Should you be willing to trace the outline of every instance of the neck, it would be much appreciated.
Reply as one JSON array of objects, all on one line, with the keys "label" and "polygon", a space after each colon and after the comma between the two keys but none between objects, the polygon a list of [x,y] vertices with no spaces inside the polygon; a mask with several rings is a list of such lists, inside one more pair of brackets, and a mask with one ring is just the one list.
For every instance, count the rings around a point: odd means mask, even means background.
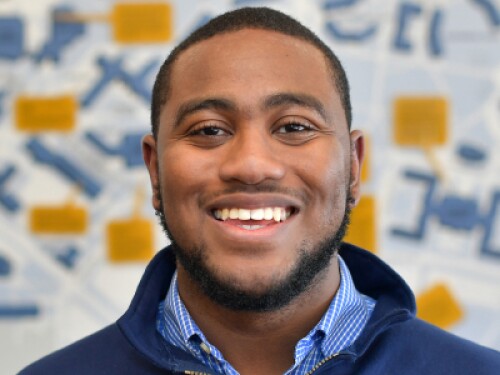
[{"label": "neck", "polygon": [[286,306],[275,311],[260,312],[231,310],[216,303],[207,297],[181,266],[178,267],[179,293],[187,309],[208,340],[220,350],[228,362],[242,375],[252,373],[281,374],[293,365],[295,345],[302,338],[317,324],[328,308],[340,284],[339,266],[337,257],[332,257],[330,264],[323,272],[317,275],[311,287]]}]

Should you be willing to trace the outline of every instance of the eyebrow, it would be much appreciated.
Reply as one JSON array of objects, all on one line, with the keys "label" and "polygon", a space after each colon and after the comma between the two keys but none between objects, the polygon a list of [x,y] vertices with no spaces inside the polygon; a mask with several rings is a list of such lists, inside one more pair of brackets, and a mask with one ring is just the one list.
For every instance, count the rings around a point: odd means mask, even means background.
[{"label": "eyebrow", "polygon": [[309,108],[313,110],[319,114],[323,119],[323,120],[327,121],[326,109],[320,101],[314,97],[306,94],[291,93],[285,92],[271,95],[266,98],[264,102],[264,108],[269,109],[282,106],[291,105],[296,105]]},{"label": "eyebrow", "polygon": [[186,117],[192,114],[203,110],[210,109],[215,109],[227,111],[232,111],[236,110],[236,105],[232,102],[226,99],[218,98],[208,98],[210,99],[194,100],[190,101],[181,105],[178,110],[175,117],[174,128],[178,127]]},{"label": "eyebrow", "polygon": [[[321,116],[323,120],[327,121],[327,117],[325,108],[319,100],[312,96],[305,94],[284,92],[270,95],[266,97],[263,102],[263,109],[267,110],[282,106],[289,106],[296,105],[308,108],[313,110]],[[208,109],[213,109],[227,111],[237,111],[238,109],[237,105],[232,101],[224,98],[208,98],[199,100],[196,99],[183,104],[179,108],[175,117],[174,128],[178,127],[186,117],[200,111]]]}]

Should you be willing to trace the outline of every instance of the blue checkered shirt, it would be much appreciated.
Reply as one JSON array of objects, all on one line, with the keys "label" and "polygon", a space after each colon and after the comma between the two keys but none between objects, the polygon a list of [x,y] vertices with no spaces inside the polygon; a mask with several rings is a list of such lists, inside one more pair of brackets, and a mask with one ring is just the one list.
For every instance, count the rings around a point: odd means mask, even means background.
[{"label": "blue checkered shirt", "polygon": [[[294,365],[284,373],[288,375],[297,375],[307,373],[321,360],[346,348],[354,342],[365,326],[375,306],[375,301],[371,298],[360,293],[356,290],[350,273],[343,260],[338,255],[341,279],[339,288],[328,309],[316,326],[295,345]],[[160,303],[157,319],[157,329],[167,342],[191,354],[211,369],[218,374],[231,375],[238,375],[237,371],[224,358],[221,352],[209,342],[191,317],[182,301],[178,292],[177,273],[175,273],[165,300]]]}]

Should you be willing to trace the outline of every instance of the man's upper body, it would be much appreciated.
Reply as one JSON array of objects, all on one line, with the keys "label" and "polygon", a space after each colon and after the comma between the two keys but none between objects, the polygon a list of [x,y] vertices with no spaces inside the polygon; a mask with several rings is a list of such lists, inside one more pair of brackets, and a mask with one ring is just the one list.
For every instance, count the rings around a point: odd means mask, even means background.
[{"label": "man's upper body", "polygon": [[[310,370],[312,374],[359,375],[384,375],[388,374],[427,375],[470,375],[497,374],[500,368],[500,353],[454,336],[415,318],[415,300],[409,288],[397,274],[375,256],[351,245],[343,244],[340,253],[349,270],[357,290],[377,302],[362,332],[350,345],[320,361]],[[211,368],[198,359],[197,355],[169,344],[155,326],[159,315],[158,307],[164,300],[176,268],[171,248],[159,253],[148,267],[129,309],[116,323],[86,338],[47,357],[25,369],[20,375],[56,374],[60,375],[165,374],[216,374]]]},{"label": "man's upper body", "polygon": [[[125,373],[211,372],[213,368],[172,343],[176,340],[156,325],[159,308],[168,291],[175,267],[174,289],[189,321],[194,323],[207,348],[215,348],[234,371],[240,374],[282,374],[296,365],[296,346],[330,313],[341,288],[341,267],[337,254],[349,221],[349,214],[360,198],[360,170],[364,149],[362,132],[351,129],[351,108],[347,78],[338,59],[329,48],[309,30],[283,13],[263,8],[244,8],[219,16],[202,26],[173,50],[158,73],[152,95],[152,133],[143,139],[143,152],[153,191],[152,203],[171,242],[171,250],[162,253],[150,264],[130,309],[118,323],[35,365],[24,373],[72,373]],[[370,255],[351,248],[342,253],[366,312],[358,316],[362,327],[343,329],[357,337],[338,352],[318,354],[319,373],[393,374],[456,373],[473,368],[475,373],[490,373],[499,365],[497,353],[454,338],[413,318],[414,300],[401,279]]]}]

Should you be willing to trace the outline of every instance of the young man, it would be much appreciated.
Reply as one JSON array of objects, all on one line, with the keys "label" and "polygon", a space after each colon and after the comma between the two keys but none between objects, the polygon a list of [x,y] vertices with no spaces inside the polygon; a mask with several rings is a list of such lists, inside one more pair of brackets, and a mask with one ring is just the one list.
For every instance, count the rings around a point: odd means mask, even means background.
[{"label": "young man", "polygon": [[348,223],[349,213],[359,200],[360,166],[363,156],[363,138],[359,130],[350,131],[351,113],[347,80],[338,59],[314,34],[291,18],[273,10],[245,8],[224,14],[196,31],[173,51],[159,72],[153,92],[152,115],[153,134],[144,137],[143,150],[154,193],[153,204],[173,245],[159,253],[148,267],[130,307],[117,323],[45,358],[24,370],[22,374],[368,374],[497,374],[500,370],[500,353],[452,336],[415,318],[415,297],[397,274],[370,253],[341,242]]}]

